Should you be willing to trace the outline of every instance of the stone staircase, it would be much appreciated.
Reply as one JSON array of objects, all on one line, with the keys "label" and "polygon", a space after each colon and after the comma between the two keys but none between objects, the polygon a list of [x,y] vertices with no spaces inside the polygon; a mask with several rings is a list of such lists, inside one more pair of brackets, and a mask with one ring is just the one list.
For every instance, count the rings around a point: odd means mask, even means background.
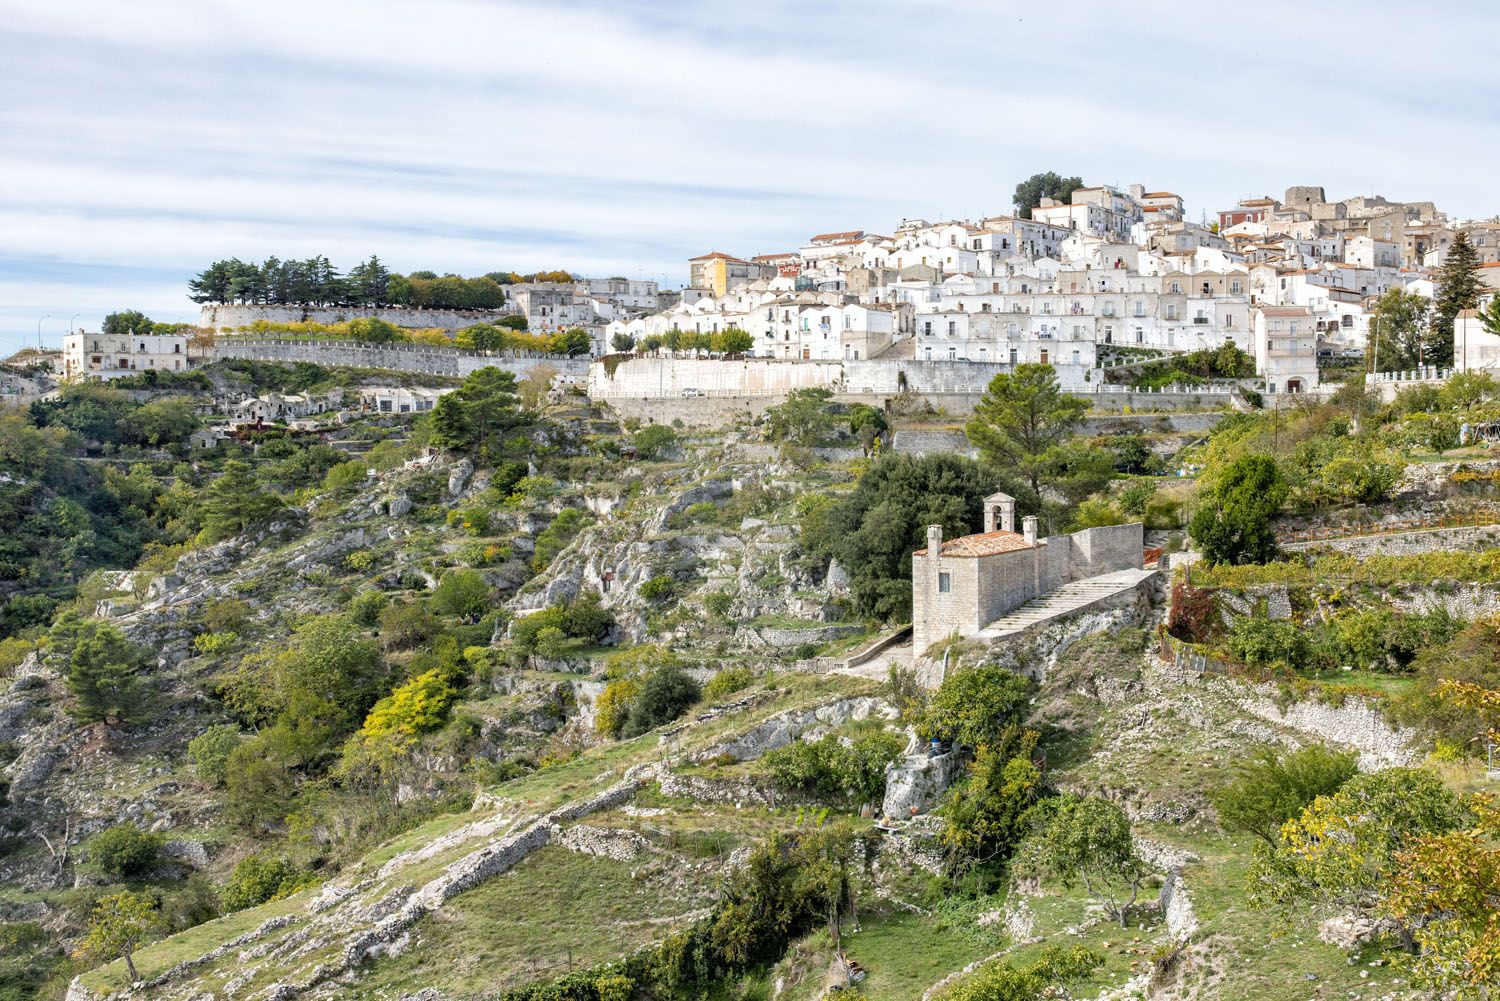
[{"label": "stone staircase", "polygon": [[1139,584],[1157,574],[1156,570],[1131,570],[1119,571],[1071,582],[1045,595],[1030,601],[991,623],[977,634],[977,639],[990,640],[1014,634],[1063,616],[1106,604],[1119,596],[1135,590]]}]

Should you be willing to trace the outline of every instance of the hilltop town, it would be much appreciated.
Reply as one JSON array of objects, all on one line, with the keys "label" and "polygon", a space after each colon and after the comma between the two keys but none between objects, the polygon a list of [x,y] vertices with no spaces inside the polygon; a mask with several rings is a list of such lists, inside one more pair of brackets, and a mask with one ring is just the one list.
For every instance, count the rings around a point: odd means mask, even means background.
[{"label": "hilltop town", "polygon": [[1244,200],[1197,224],[1178,195],[1039,174],[1017,186],[1013,215],[818,234],[795,250],[738,257],[717,249],[687,260],[686,286],[564,273],[394,274],[374,256],[342,273],[326,259],[214,262],[187,282],[199,321],[164,324],[131,309],[8,360],[0,384],[0,677],[0,998],[484,1001],[927,1001],[1485,998],[1500,987],[1495,915],[1500,721],[1500,225],[1370,195],[1330,202],[1318,186]]}]

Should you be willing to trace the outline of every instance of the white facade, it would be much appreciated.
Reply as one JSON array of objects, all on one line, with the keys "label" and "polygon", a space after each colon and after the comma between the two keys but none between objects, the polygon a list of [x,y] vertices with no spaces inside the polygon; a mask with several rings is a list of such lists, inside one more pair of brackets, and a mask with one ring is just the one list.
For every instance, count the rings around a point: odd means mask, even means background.
[{"label": "white facade", "polygon": [[1305,307],[1267,306],[1255,310],[1255,354],[1257,370],[1266,380],[1267,392],[1274,394],[1308,392],[1318,387],[1317,338],[1313,316]]},{"label": "white facade", "polygon": [[63,336],[63,378],[68,379],[110,379],[152,371],[180,372],[188,369],[188,335],[179,334],[113,335],[80,331]]}]

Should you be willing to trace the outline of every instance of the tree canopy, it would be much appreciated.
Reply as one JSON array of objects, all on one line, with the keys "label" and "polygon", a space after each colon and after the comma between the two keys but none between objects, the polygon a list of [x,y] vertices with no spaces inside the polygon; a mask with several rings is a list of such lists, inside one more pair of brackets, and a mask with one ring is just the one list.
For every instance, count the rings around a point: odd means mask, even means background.
[{"label": "tree canopy", "polygon": [[1460,231],[1455,238],[1439,271],[1432,310],[1433,335],[1425,363],[1443,366],[1453,361],[1453,337],[1455,320],[1461,311],[1477,308],[1481,296],[1488,290],[1480,274],[1481,261],[1478,253],[1464,232]]},{"label": "tree canopy", "polygon": [[417,271],[407,275],[393,274],[373,255],[343,275],[322,255],[303,260],[282,260],[274,256],[259,264],[234,258],[216,261],[189,281],[189,298],[198,303],[275,305],[379,307],[389,305],[444,309],[497,309],[505,303],[505,292],[493,278],[486,276],[471,278]]},{"label": "tree canopy", "polygon": [[1082,177],[1063,177],[1052,171],[1035,174],[1017,184],[1014,192],[1013,203],[1018,216],[1025,219],[1031,219],[1033,209],[1038,207],[1043,197],[1050,197],[1062,202],[1068,202],[1073,191],[1084,186]]},{"label": "tree canopy", "polygon": [[802,507],[801,536],[803,547],[817,556],[834,558],[850,575],[853,604],[857,613],[889,621],[905,620],[911,613],[911,554],[925,545],[927,525],[942,524],[946,538],[972,533],[982,525],[982,499],[995,490],[999,476],[974,461],[950,453],[917,457],[887,452],[865,471],[850,494],[839,500],[822,498]]},{"label": "tree canopy", "polygon": [[989,464],[1013,470],[1029,483],[1033,502],[1040,502],[1043,481],[1064,471],[1067,457],[1058,451],[1076,432],[1089,408],[1087,400],[1062,392],[1051,365],[1019,364],[1013,372],[996,374],[986,389],[964,431]]},{"label": "tree canopy", "polygon": [[470,374],[459,388],[440,397],[429,417],[433,444],[467,453],[482,461],[497,461],[502,458],[511,432],[530,425],[535,416],[521,407],[514,373],[487,365]]},{"label": "tree canopy", "polygon": [[1207,484],[1189,527],[1190,534],[1209,563],[1260,563],[1273,559],[1278,549],[1271,523],[1285,501],[1287,489],[1275,460],[1271,456],[1253,453],[1240,456],[1213,482]]}]

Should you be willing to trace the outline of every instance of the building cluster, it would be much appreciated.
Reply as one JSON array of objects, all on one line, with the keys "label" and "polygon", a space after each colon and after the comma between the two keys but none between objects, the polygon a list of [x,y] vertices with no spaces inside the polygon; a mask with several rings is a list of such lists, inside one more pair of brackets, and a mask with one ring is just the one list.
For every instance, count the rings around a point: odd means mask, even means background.
[{"label": "building cluster", "polygon": [[856,230],[818,234],[797,250],[742,259],[717,250],[689,260],[689,284],[677,301],[652,312],[615,319],[605,328],[605,344],[627,335],[639,346],[677,330],[708,334],[735,327],[753,335],[752,356],[791,360],[897,359],[1054,364],[1074,383],[1104,359],[1139,347],[1181,353],[1233,344],[1253,356],[1270,392],[1301,392],[1317,388],[1319,358],[1362,353],[1375,300],[1393,286],[1432,296],[1433,275],[1459,232],[1464,232],[1487,264],[1500,259],[1500,221],[1455,223],[1428,202],[1396,202],[1374,195],[1329,202],[1321,187],[1293,186],[1281,198],[1247,198],[1210,221],[1192,222],[1179,195],[1134,185],[1125,190],[1099,185],[1075,190],[1066,202],[1044,197],[1026,219],[1013,215],[950,221],[903,220],[889,236]]}]

